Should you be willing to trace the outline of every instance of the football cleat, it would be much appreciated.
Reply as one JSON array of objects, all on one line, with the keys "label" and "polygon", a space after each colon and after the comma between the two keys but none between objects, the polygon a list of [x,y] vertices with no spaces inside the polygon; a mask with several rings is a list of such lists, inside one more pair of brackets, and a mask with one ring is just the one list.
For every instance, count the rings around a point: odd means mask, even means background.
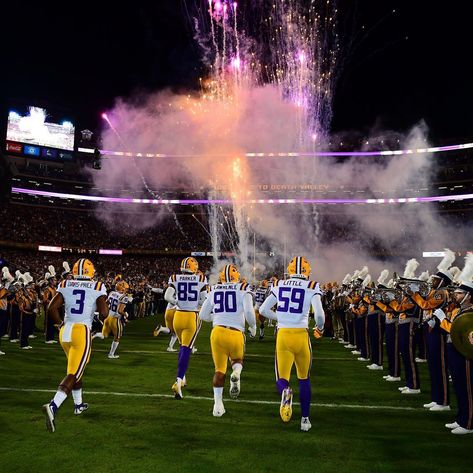
[{"label": "football cleat", "polygon": [[196,347],[192,347],[192,354],[196,353],[198,350]]},{"label": "football cleat", "polygon": [[473,429],[467,429],[460,426],[456,428],[455,428],[452,430],[451,431],[452,434],[462,435],[467,434],[471,434],[473,433]]},{"label": "football cleat", "polygon": [[159,336],[159,334],[164,330],[162,329],[166,328],[161,325],[158,325],[153,332],[153,336],[155,337]]},{"label": "football cleat", "polygon": [[49,340],[44,342],[47,344],[54,344],[59,343],[55,340]]},{"label": "football cleat", "polygon": [[0,356],[3,355],[5,355],[5,352],[1,351],[0,352]]},{"label": "football cleat", "polygon": [[111,359],[118,359],[119,357],[119,355],[114,355],[108,354],[108,358]]},{"label": "football cleat", "polygon": [[216,417],[220,417],[224,415],[225,413],[226,412],[222,401],[219,401],[214,403],[213,412],[213,416]]},{"label": "football cleat", "polygon": [[308,417],[302,417],[301,422],[301,431],[308,431],[311,429],[311,425],[310,421]]},{"label": "football cleat", "polygon": [[172,390],[174,393],[174,395],[175,399],[180,400],[183,398],[181,386],[177,381],[172,385]]},{"label": "football cleat", "polygon": [[78,405],[75,405],[74,408],[74,415],[81,415],[84,411],[88,409],[88,407],[89,407],[87,403],[82,403]]},{"label": "football cleat", "polygon": [[240,393],[240,374],[235,372],[232,372],[230,379],[230,388],[229,393],[231,398],[233,399],[237,399]]},{"label": "football cleat", "polygon": [[99,332],[95,333],[92,337],[92,339],[98,338],[102,340],[105,338],[103,334],[101,333],[103,332]]},{"label": "football cleat", "polygon": [[169,346],[168,346],[166,350],[169,352],[176,352],[177,350]]},{"label": "football cleat", "polygon": [[280,416],[283,422],[289,422],[292,416],[292,400],[293,396],[292,389],[289,387],[283,390],[281,398],[280,409]]},{"label": "football cleat", "polygon": [[50,403],[42,405],[42,409],[45,416],[47,430],[52,433],[55,432],[55,414],[53,406]]}]

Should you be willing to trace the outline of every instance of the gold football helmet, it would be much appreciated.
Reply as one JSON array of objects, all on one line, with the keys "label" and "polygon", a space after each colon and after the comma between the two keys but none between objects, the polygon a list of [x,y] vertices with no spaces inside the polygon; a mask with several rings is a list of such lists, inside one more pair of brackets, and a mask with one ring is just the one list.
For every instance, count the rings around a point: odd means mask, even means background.
[{"label": "gold football helmet", "polygon": [[193,257],[188,257],[183,259],[181,263],[180,270],[187,273],[196,274],[199,268],[197,260]]},{"label": "gold football helmet", "polygon": [[240,280],[240,274],[236,267],[232,264],[226,264],[220,272],[220,276],[219,276],[222,283],[238,283]]},{"label": "gold football helmet", "polygon": [[74,278],[81,279],[93,279],[95,273],[95,269],[93,263],[88,259],[82,258],[77,261],[74,265],[72,271]]},{"label": "gold football helmet", "polygon": [[301,256],[297,256],[292,259],[287,268],[287,271],[290,277],[300,277],[308,279],[310,275],[311,269],[309,262],[305,258]]},{"label": "gold football helmet", "polygon": [[116,283],[115,288],[119,293],[124,294],[128,291],[129,287],[129,285],[126,281],[122,280],[120,280],[120,281]]}]

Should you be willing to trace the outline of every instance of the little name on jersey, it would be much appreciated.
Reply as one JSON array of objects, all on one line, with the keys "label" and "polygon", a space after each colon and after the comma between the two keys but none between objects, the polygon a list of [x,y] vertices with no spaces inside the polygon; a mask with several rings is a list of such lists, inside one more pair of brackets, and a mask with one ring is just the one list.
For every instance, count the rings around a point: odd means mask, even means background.
[{"label": "little name on jersey", "polygon": [[180,281],[190,281],[194,282],[196,277],[195,275],[179,275],[180,277]]},{"label": "little name on jersey", "polygon": [[297,286],[301,287],[303,281],[297,280],[287,280],[282,282],[282,285],[287,286]]},{"label": "little name on jersey", "polygon": [[71,280],[67,282],[67,287],[72,287],[89,288],[93,288],[96,284],[96,282],[94,281],[81,281]]},{"label": "little name on jersey", "polygon": [[219,284],[213,287],[216,288],[226,290],[237,290],[240,283],[236,283],[238,284]]}]

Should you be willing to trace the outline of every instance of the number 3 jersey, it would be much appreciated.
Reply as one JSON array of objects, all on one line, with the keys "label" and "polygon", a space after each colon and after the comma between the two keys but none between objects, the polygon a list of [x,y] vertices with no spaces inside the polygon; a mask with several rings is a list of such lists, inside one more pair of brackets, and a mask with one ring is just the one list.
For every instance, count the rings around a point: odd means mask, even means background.
[{"label": "number 3 jersey", "polygon": [[204,275],[194,274],[174,274],[169,279],[169,285],[175,289],[176,306],[176,310],[181,311],[192,311],[197,312],[199,309],[201,292],[206,291],[208,285],[206,277]]},{"label": "number 3 jersey", "polygon": [[117,318],[120,318],[121,316],[118,311],[120,305],[123,304],[125,305],[129,303],[131,298],[125,294],[121,293],[117,291],[112,291],[108,296],[107,302],[109,307],[109,316]]},{"label": "number 3 jersey", "polygon": [[278,280],[271,290],[270,294],[260,309],[262,313],[267,307],[271,308],[275,304],[277,304],[276,315],[277,316],[278,328],[308,328],[308,317],[313,297],[316,295],[322,295],[318,282],[295,278],[291,278],[287,280]]},{"label": "number 3 jersey", "polygon": [[226,284],[219,284],[212,286],[211,290],[208,294],[200,313],[201,319],[207,321],[212,320],[214,326],[222,326],[235,328],[243,332],[245,331],[245,319],[249,326],[254,326],[256,322],[254,312],[252,295],[248,283],[228,283]]},{"label": "number 3 jersey", "polygon": [[97,309],[96,302],[97,298],[103,295],[107,296],[106,288],[104,283],[87,280],[65,280],[58,285],[58,292],[62,294],[64,300],[65,310],[65,317],[64,322],[83,324],[91,328],[94,313]]}]

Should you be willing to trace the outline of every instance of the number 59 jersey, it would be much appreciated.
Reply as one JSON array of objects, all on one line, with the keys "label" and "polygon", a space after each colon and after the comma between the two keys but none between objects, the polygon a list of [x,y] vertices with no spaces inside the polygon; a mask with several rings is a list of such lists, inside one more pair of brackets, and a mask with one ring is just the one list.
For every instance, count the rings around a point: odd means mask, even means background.
[{"label": "number 59 jersey", "polygon": [[94,313],[97,309],[96,302],[99,296],[107,296],[106,288],[104,283],[87,280],[65,280],[58,285],[58,292],[62,294],[64,300],[65,310],[65,316],[64,323],[69,322],[83,324],[91,328]]},{"label": "number 59 jersey", "polygon": [[277,307],[276,312],[277,316],[278,328],[308,328],[308,317],[311,305],[312,298],[316,295],[322,295],[318,282],[295,278],[291,278],[287,280],[278,280],[271,290],[271,294],[277,299]]},{"label": "number 59 jersey", "polygon": [[200,295],[202,291],[206,291],[208,285],[206,277],[204,275],[194,274],[174,274],[169,279],[169,285],[175,289],[176,305],[176,310],[181,311],[192,311],[196,312],[199,310],[200,300]]}]

